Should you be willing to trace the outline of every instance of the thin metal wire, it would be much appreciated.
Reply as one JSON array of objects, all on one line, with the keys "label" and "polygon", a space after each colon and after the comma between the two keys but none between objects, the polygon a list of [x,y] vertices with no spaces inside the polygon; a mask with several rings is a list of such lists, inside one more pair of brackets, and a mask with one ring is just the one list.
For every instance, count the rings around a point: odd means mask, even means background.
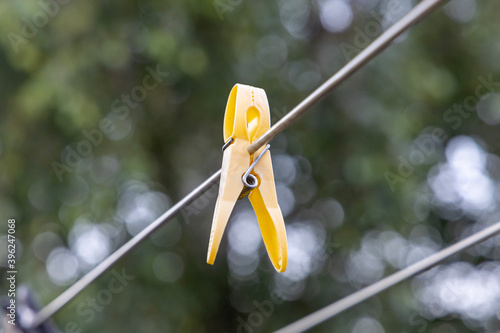
[{"label": "thin metal wire", "polygon": [[242,176],[242,179],[244,186],[238,197],[238,200],[241,200],[247,196],[254,189],[258,186],[258,181],[257,177],[251,174],[244,178]]},{"label": "thin metal wire", "polygon": [[224,143],[222,147],[222,148],[223,153],[227,147],[234,141],[234,137],[233,139],[232,137]]},{"label": "thin metal wire", "polygon": [[[263,156],[270,148],[270,144],[267,144],[266,146],[258,156],[253,162],[244,174],[242,178],[243,183],[245,186],[252,187],[253,185],[247,183],[246,180],[250,173]],[[257,185],[253,186],[256,187]]]},{"label": "thin metal wire", "polygon": [[33,318],[30,327],[36,327],[53,315],[101,275],[127,254],[144,241],[155,231],[164,224],[181,211],[181,209],[196,199],[218,181],[221,174],[221,169],[211,176],[172,207],[161,216],[132,238],[84,276],[38,312]]},{"label": "thin metal wire", "polygon": [[262,157],[270,148],[270,144],[267,144],[266,146],[254,161],[243,175],[242,177],[242,181],[244,186],[238,198],[238,200],[240,200],[247,196],[252,190],[258,187],[259,183],[257,177],[249,173],[251,172]]},{"label": "thin metal wire", "polygon": [[[424,17],[440,4],[449,0],[423,0],[405,16],[382,34],[358,55],[318,88],[251,145],[247,150],[252,154],[295,121],[320,99],[325,96],[328,92],[360,68],[389,45],[392,40],[402,33],[413,24]],[[51,317],[101,275],[127,254],[144,241],[156,230],[161,226],[166,223],[184,207],[200,196],[220,178],[221,170],[219,170],[142,231],[131,239],[97,266],[52,301],[35,315],[30,325],[34,328]]]},{"label": "thin metal wire", "polygon": [[252,144],[248,148],[249,153],[253,153],[279,133],[288,127],[324,96],[383,50],[396,38],[403,32],[418,21],[423,18],[439,5],[449,0],[424,0],[417,5],[406,15],[387,30],[376,39],[353,59],[342,68],[334,75],[320,86],[305,99],[281,119]]},{"label": "thin metal wire", "polygon": [[500,221],[493,225],[478,232],[426,258],[381,280],[362,289],[319,310],[275,332],[276,333],[296,333],[305,331],[336,315],[389,288],[394,286],[399,283],[417,275],[433,267],[446,259],[494,236],[500,232]]}]

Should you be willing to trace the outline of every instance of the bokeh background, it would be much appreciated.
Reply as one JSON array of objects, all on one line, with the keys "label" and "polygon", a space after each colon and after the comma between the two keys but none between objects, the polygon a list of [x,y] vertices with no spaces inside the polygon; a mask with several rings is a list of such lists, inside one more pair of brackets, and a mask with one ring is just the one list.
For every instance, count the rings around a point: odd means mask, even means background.
[{"label": "bokeh background", "polygon": [[[53,317],[62,332],[271,332],[497,221],[500,214],[500,78],[498,1],[453,0],[396,40],[394,44],[329,95],[302,118],[271,142],[278,197],[287,224],[289,261],[287,273],[277,274],[270,265],[253,211],[247,200],[239,202],[230,220],[214,267],[205,262],[217,185]],[[0,247],[2,269],[6,268],[6,220],[13,217],[17,220],[19,282],[31,287],[45,305],[220,167],[223,115],[229,90],[237,82],[264,88],[269,96],[273,124],[417,3],[410,0],[324,0],[256,1],[238,0],[156,1],[3,0],[0,4]],[[500,238],[496,237],[467,251],[411,281],[401,284],[317,327],[311,332],[498,332],[500,324]],[[6,285],[2,276],[2,295]]]}]

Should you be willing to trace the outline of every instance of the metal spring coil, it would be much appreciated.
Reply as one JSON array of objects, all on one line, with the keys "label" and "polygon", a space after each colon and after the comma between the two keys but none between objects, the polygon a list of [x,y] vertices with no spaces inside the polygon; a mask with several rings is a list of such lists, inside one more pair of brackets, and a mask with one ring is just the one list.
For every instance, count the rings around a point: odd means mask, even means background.
[{"label": "metal spring coil", "polygon": [[[258,180],[255,176],[250,173],[265,153],[269,150],[270,146],[271,145],[267,144],[242,177],[242,181],[244,185],[243,189],[239,195],[238,200],[240,200],[247,196],[249,193],[259,185]],[[222,151],[224,152],[227,147],[233,143],[234,138],[230,138],[223,144]]]},{"label": "metal spring coil", "polygon": [[238,198],[238,200],[240,200],[244,198],[246,196],[254,189],[258,186],[258,181],[256,177],[254,175],[250,174],[249,174],[246,179],[242,179],[244,185],[243,189],[240,194]]}]

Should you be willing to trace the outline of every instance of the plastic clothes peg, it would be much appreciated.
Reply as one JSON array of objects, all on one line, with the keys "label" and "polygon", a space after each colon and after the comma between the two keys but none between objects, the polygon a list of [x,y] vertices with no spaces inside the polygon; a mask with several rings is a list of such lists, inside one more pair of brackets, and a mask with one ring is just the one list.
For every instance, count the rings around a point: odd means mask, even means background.
[{"label": "plastic clothes peg", "polygon": [[269,257],[273,265],[278,272],[285,272],[287,263],[287,244],[285,227],[281,210],[278,204],[270,154],[269,145],[261,148],[253,154],[248,153],[247,147],[270,128],[270,115],[267,97],[263,89],[240,84],[236,84],[231,90],[226,107],[224,122],[224,140],[222,169],[219,192],[215,208],[208,250],[207,262],[213,265],[227,223],[236,202],[246,192],[251,191],[248,196],[255,212]]}]

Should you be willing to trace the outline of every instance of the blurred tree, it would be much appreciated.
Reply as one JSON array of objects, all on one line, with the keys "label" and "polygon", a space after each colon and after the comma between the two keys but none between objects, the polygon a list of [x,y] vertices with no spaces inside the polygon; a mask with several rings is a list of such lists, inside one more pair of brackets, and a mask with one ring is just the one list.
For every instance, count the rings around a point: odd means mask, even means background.
[{"label": "blurred tree", "polygon": [[[216,188],[206,194],[54,317],[62,332],[270,332],[496,221],[499,210],[500,169],[498,127],[500,122],[499,3],[491,1],[453,0],[407,33],[315,107],[313,111],[271,142],[280,203],[287,223],[290,263],[286,274],[277,275],[267,260],[254,215],[246,201],[239,203],[227,231],[215,266],[204,264]],[[0,219],[17,218],[19,280],[31,286],[46,304],[219,167],[221,158],[223,112],[230,88],[238,82],[264,88],[268,94],[274,123],[414,5],[411,0],[237,1],[109,1],[28,0],[0,2],[0,196]],[[412,281],[389,291],[315,328],[313,332],[493,332],[499,330],[498,303],[500,290],[497,237]],[[0,234],[0,253],[6,253],[6,222]]]}]

